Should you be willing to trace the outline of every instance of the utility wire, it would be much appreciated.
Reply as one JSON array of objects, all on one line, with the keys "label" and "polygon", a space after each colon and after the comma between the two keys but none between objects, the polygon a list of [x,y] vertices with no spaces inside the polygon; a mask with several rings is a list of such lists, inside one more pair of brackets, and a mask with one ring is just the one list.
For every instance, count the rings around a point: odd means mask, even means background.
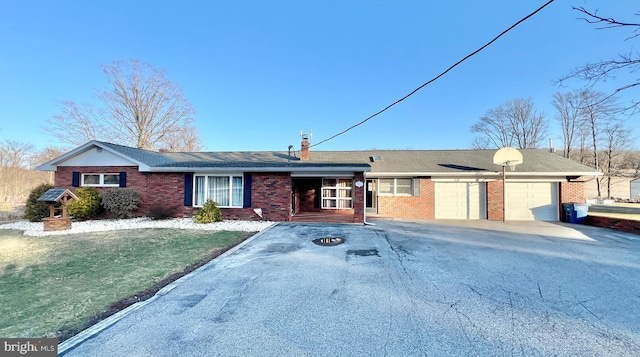
[{"label": "utility wire", "polygon": [[480,52],[511,30],[525,21],[555,1],[556,0],[551,0],[515,23],[478,49],[469,54],[457,62],[435,77],[415,89],[408,94],[379,111],[356,124],[328,138],[309,146],[310,147],[314,147],[331,140],[361,125],[384,112],[403,101],[425,87],[443,76],[463,62]]}]

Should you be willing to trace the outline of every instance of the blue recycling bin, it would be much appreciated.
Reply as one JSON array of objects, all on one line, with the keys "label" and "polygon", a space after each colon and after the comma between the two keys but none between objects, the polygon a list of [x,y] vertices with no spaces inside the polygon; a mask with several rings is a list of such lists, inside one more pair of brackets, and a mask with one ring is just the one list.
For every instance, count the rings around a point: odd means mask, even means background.
[{"label": "blue recycling bin", "polygon": [[564,212],[565,214],[565,218],[564,222],[571,223],[576,223],[575,220],[576,213],[574,209],[574,204],[572,203],[563,203]]},{"label": "blue recycling bin", "polygon": [[588,209],[589,205],[580,203],[564,203],[563,206],[565,214],[565,222],[570,223],[578,224],[582,224],[584,220],[588,214]]}]

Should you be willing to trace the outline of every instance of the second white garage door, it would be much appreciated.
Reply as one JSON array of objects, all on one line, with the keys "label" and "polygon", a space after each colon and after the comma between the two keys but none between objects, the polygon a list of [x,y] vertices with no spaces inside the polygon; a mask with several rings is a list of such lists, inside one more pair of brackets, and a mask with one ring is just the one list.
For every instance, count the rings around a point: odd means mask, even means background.
[{"label": "second white garage door", "polygon": [[506,220],[527,220],[558,221],[558,204],[557,183],[541,182],[507,182],[506,187],[507,194],[506,201]]},{"label": "second white garage door", "polygon": [[435,219],[486,219],[486,183],[481,183],[440,182],[435,182]]}]

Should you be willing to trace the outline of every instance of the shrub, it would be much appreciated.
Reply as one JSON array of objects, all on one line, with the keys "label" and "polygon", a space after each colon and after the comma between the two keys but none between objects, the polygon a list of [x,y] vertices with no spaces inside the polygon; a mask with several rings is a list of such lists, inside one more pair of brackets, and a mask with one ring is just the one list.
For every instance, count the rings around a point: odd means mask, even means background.
[{"label": "shrub", "polygon": [[75,193],[79,200],[71,202],[68,206],[68,214],[78,219],[83,219],[94,218],[100,214],[102,210],[100,193],[95,187],[83,187],[76,190]]},{"label": "shrub", "polygon": [[167,219],[175,217],[177,212],[178,206],[165,206],[160,204],[156,204],[150,208],[148,215],[151,218],[155,220],[160,220]]},{"label": "shrub", "polygon": [[208,223],[219,222],[223,220],[222,214],[216,203],[212,200],[207,200],[204,205],[197,214],[195,218],[195,223]]},{"label": "shrub", "polygon": [[33,189],[28,197],[23,217],[28,220],[32,222],[36,222],[40,221],[44,218],[49,216],[49,203],[42,201],[37,201],[37,199],[50,189],[54,188],[54,186],[49,184],[43,184]]},{"label": "shrub", "polygon": [[109,212],[113,214],[118,218],[133,218],[133,211],[137,209],[140,200],[137,191],[127,188],[118,188],[107,190],[103,193],[102,200],[102,206]]}]

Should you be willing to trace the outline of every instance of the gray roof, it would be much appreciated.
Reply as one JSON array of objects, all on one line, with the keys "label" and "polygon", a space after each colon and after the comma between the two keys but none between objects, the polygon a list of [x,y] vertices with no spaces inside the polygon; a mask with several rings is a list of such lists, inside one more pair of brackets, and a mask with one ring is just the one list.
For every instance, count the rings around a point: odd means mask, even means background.
[{"label": "gray roof", "polygon": [[[311,160],[339,162],[346,161],[368,162],[372,173],[398,173],[402,172],[417,173],[444,173],[479,172],[492,172],[501,171],[501,166],[493,164],[493,156],[497,150],[366,150],[364,151],[319,151],[310,153]],[[519,151],[523,154],[523,163],[516,166],[515,172],[524,173],[560,173],[568,175],[574,174],[579,175],[594,174],[599,171],[545,150],[537,149],[524,149]],[[371,156],[381,156],[383,160],[375,161],[371,160]]]},{"label": "gray roof", "polygon": [[48,190],[42,195],[38,198],[37,197],[37,201],[54,202],[56,202],[66,194],[70,195],[73,199],[77,200],[78,199],[76,195],[68,189],[53,188]]},{"label": "gray roof", "polygon": [[99,143],[125,155],[126,157],[145,164],[151,167],[162,168],[223,168],[227,167],[234,168],[282,168],[295,167],[299,168],[344,167],[355,167],[368,170],[369,166],[366,162],[351,161],[334,162],[328,161],[303,161],[293,153],[289,156],[288,152],[258,151],[244,152],[240,151],[236,152],[156,152],[103,142]]},{"label": "gray roof", "polygon": [[[296,153],[270,151],[222,152],[154,152],[105,142],[93,141],[82,146],[41,167],[54,166],[64,161],[71,156],[95,146],[101,147],[139,164],[149,171],[203,171],[207,169],[223,170],[228,169],[247,170],[292,171],[319,170],[370,171],[369,176],[399,174],[405,174],[413,176],[448,175],[471,175],[494,174],[501,171],[501,166],[493,164],[493,156],[497,150],[373,150],[351,151],[310,151],[310,160],[302,161]],[[519,150],[523,156],[523,163],[510,175],[576,176],[595,175],[599,171],[544,150],[534,149]],[[380,156],[383,160],[376,161],[372,160],[372,156]]]}]

